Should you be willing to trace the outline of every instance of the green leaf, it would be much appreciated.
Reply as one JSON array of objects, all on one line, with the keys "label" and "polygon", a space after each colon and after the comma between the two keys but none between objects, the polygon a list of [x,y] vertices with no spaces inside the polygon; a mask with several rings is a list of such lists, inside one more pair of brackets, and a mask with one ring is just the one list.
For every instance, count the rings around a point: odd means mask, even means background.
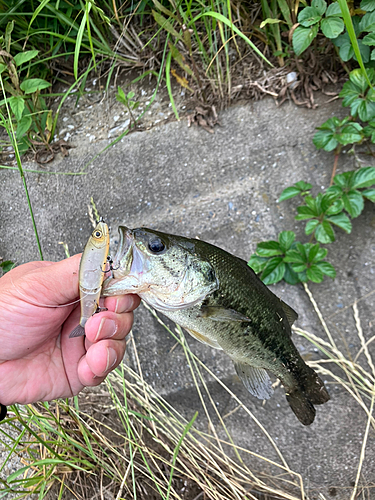
[{"label": "green leaf", "polygon": [[351,186],[356,189],[360,188],[369,187],[375,183],[375,167],[364,167],[354,172],[352,179]]},{"label": "green leaf", "polygon": [[19,140],[27,133],[30,128],[32,124],[32,119],[30,115],[26,115],[18,122],[17,127],[16,134],[16,138]]},{"label": "green leaf", "polygon": [[307,267],[306,274],[308,279],[316,283],[319,283],[324,280],[322,279],[324,278],[323,273],[320,268],[316,265],[315,264],[308,268]]},{"label": "green leaf", "polygon": [[326,17],[336,16],[340,16],[341,17],[342,15],[340,7],[337,1],[329,5],[326,12]]},{"label": "green leaf", "polygon": [[259,256],[264,257],[269,257],[282,254],[283,252],[278,242],[276,241],[270,240],[272,241],[262,242],[257,245],[256,252]]},{"label": "green leaf", "polygon": [[299,251],[294,249],[292,249],[287,252],[285,257],[284,258],[284,262],[291,263],[295,263],[299,264],[306,263],[306,256]]},{"label": "green leaf", "polygon": [[305,263],[301,264],[291,264],[292,270],[297,273],[299,273],[305,271],[307,268],[307,264]]},{"label": "green leaf", "polygon": [[261,276],[262,281],[266,284],[270,284],[279,282],[283,278],[285,271],[285,265],[283,261],[282,257],[274,257],[270,259],[265,267]]},{"label": "green leaf", "polygon": [[296,220],[304,220],[312,218],[316,216],[316,215],[315,211],[311,210],[312,209],[305,205],[297,207],[297,211],[298,213],[295,217]]},{"label": "green leaf", "polygon": [[268,18],[263,21],[262,21],[260,25],[260,29],[264,28],[267,24],[277,24],[283,22],[282,20],[273,18]]},{"label": "green leaf", "polygon": [[375,102],[371,102],[367,99],[359,99],[351,105],[351,113],[353,117],[359,116],[360,119],[365,122],[369,121],[375,117]]},{"label": "green leaf", "polygon": [[343,33],[345,34],[341,35],[334,40],[333,41],[334,44],[339,47],[339,55],[342,60],[346,62],[348,61],[355,55],[354,50],[351,44],[350,39],[347,33]]},{"label": "green leaf", "polygon": [[181,39],[181,35],[177,32],[169,20],[155,10],[152,10],[152,14],[155,20],[159,26],[164,29],[170,34],[177,38],[177,39]]},{"label": "green leaf", "polygon": [[251,267],[256,274],[260,273],[264,268],[268,260],[267,258],[259,257],[258,255],[254,254],[253,254],[248,262],[249,267]]},{"label": "green leaf", "polygon": [[43,89],[47,88],[51,86],[51,84],[46,81],[42,79],[36,78],[30,78],[32,79],[25,80],[20,84],[20,88],[26,93],[24,94],[30,94]]},{"label": "green leaf", "polygon": [[318,243],[314,244],[316,245],[311,245],[308,251],[308,260],[310,263],[314,261],[320,249],[320,244]]},{"label": "green leaf", "polygon": [[295,30],[293,34],[292,43],[294,52],[298,56],[308,48],[316,36],[318,32],[319,25],[316,24],[308,28],[302,26],[298,26]]},{"label": "green leaf", "polygon": [[17,121],[18,122],[21,120],[23,111],[24,111],[25,105],[24,98],[20,96],[13,96],[8,99],[8,103],[10,104],[11,109],[14,114]]},{"label": "green leaf", "polygon": [[362,126],[358,123],[354,122],[349,124],[345,126],[342,130],[336,137],[339,143],[343,145],[353,144],[359,142],[363,139]]},{"label": "green leaf", "polygon": [[38,50],[31,50],[29,51],[21,52],[15,55],[14,59],[16,66],[19,66],[29,61],[37,56],[39,52]]},{"label": "green leaf", "polygon": [[0,268],[2,268],[3,273],[9,272],[11,270],[15,267],[15,263],[14,262],[10,260],[7,260],[0,263]]},{"label": "green leaf", "polygon": [[375,189],[370,189],[362,191],[362,195],[367,199],[375,203]]},{"label": "green leaf", "polygon": [[312,234],[315,230],[319,222],[317,219],[312,219],[307,222],[305,229],[305,234],[308,235]]},{"label": "green leaf", "polygon": [[305,27],[309,27],[319,22],[322,14],[320,14],[316,8],[312,7],[307,7],[300,11],[300,12],[298,16],[298,21],[301,25]]},{"label": "green leaf", "polygon": [[323,33],[327,38],[332,39],[337,37],[343,31],[345,27],[344,23],[342,19],[338,17],[328,17],[324,19],[323,19],[321,23],[321,29]]},{"label": "green leaf", "polygon": [[366,31],[372,31],[375,27],[375,12],[367,12],[362,18],[359,24],[359,29],[360,27],[361,32]]},{"label": "green leaf", "polygon": [[[325,211],[326,215],[335,215],[343,211],[344,205],[341,197],[340,199],[335,200],[335,202]],[[341,191],[340,196],[342,197],[343,192],[341,190],[338,186],[335,186],[336,187]],[[334,186],[330,186],[333,187],[335,187]]]},{"label": "green leaf", "polygon": [[304,181],[300,181],[296,183],[295,182],[295,187],[296,187],[301,191],[307,191],[311,189],[313,184],[307,183]]},{"label": "green leaf", "polygon": [[284,278],[283,278],[285,282],[291,285],[294,285],[300,282],[300,280],[297,273],[293,271],[293,270],[290,264],[285,264],[285,269]]},{"label": "green leaf", "polygon": [[375,10],[375,4],[374,0],[362,0],[360,4],[360,9],[367,12],[371,12],[371,11]]},{"label": "green leaf", "polygon": [[336,271],[333,265],[327,262],[319,262],[315,265],[322,271],[322,273],[328,276],[333,279],[336,277]]},{"label": "green leaf", "polygon": [[313,138],[313,143],[317,149],[324,149],[324,150],[329,152],[333,150],[338,146],[338,142],[336,138],[334,138],[334,133],[330,131],[324,130],[318,130],[315,134]]},{"label": "green leaf", "polygon": [[335,241],[335,234],[333,229],[330,223],[326,220],[322,221],[317,227],[315,232],[315,236],[316,240],[320,242],[320,243],[327,244],[332,242]]},{"label": "green leaf", "polygon": [[351,231],[352,227],[352,225],[349,218],[343,213],[336,215],[327,217],[327,221],[328,221],[344,230],[348,235]]},{"label": "green leaf", "polygon": [[329,251],[325,248],[319,248],[319,249],[313,261],[315,263],[319,262],[320,261],[325,258],[328,252]]},{"label": "green leaf", "polygon": [[362,39],[362,43],[365,45],[371,45],[369,46],[375,45],[375,33],[373,32],[371,32]]},{"label": "green leaf", "polygon": [[278,240],[283,253],[285,253],[289,250],[292,245],[294,241],[296,236],[294,232],[292,231],[282,231],[279,235]]},{"label": "green leaf", "polygon": [[323,16],[327,8],[327,4],[325,0],[312,0],[312,2],[311,4],[313,8],[315,8],[320,16]]},{"label": "green leaf", "polygon": [[287,200],[299,195],[301,192],[301,190],[294,186],[291,186],[282,191],[282,192],[279,198],[279,202]]},{"label": "green leaf", "polygon": [[352,218],[358,217],[362,211],[364,207],[364,202],[362,194],[359,191],[353,190],[348,193],[343,194],[342,200],[343,200],[345,210],[347,211]]}]

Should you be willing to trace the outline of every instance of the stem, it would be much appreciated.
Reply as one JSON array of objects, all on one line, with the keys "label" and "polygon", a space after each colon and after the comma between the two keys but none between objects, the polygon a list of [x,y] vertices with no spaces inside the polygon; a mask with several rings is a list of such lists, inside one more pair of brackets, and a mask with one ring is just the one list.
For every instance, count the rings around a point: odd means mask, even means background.
[{"label": "stem", "polygon": [[335,151],[334,163],[331,178],[329,187],[330,186],[332,186],[334,177],[335,177],[338,161],[339,156],[341,151],[342,146],[340,145],[338,145]]}]

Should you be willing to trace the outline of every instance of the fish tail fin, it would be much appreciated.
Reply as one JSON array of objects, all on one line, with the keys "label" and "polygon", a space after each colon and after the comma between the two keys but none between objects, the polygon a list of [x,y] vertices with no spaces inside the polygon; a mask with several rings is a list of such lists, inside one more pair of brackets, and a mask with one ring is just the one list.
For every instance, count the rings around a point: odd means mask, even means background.
[{"label": "fish tail fin", "polygon": [[291,388],[290,386],[286,388],[286,397],[291,408],[302,424],[309,425],[314,421],[315,413],[314,405],[323,404],[328,401],[330,397],[325,387],[323,382],[313,369],[311,368],[301,359],[303,366],[300,365],[300,370],[297,379],[299,384]]},{"label": "fish tail fin", "polygon": [[307,366],[308,371],[303,388],[308,398],[312,404],[323,404],[329,400],[330,398],[329,394],[325,387],[323,382],[313,369]]},{"label": "fish tail fin", "polygon": [[300,422],[304,425],[310,425],[314,421],[315,415],[315,409],[313,405],[309,399],[304,395],[302,391],[297,389],[292,392],[286,394],[286,398],[292,410]]},{"label": "fish tail fin", "polygon": [[83,328],[80,324],[69,334],[69,338],[73,338],[78,337],[85,335],[85,331],[84,326]]}]

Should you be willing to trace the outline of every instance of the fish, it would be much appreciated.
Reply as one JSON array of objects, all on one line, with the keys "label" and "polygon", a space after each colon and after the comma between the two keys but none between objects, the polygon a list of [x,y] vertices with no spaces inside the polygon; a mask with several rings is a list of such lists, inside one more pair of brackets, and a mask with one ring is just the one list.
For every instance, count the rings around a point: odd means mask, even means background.
[{"label": "fish", "polygon": [[102,285],[106,270],[110,241],[108,225],[103,220],[99,220],[94,230],[90,236],[81,257],[79,269],[79,285],[81,309],[81,314],[79,324],[70,334],[69,338],[79,337],[85,334],[84,328],[87,321],[99,308],[99,301]]},{"label": "fish", "polygon": [[182,327],[198,340],[216,349],[221,349],[232,359],[236,372],[246,388],[252,395],[260,399],[268,399],[272,396],[273,390],[270,373],[280,380],[285,390],[286,398],[293,412],[302,424],[309,425],[314,421],[316,411],[314,405],[326,403],[330,398],[323,382],[312,368],[307,365],[300,355],[292,340],[291,326],[298,316],[294,310],[272,292],[258,277],[245,261],[208,242],[169,234],[145,228],[130,229],[124,226],[119,226],[120,242],[113,263],[113,275],[103,282],[102,296],[118,295],[132,293],[137,294],[148,304]]}]

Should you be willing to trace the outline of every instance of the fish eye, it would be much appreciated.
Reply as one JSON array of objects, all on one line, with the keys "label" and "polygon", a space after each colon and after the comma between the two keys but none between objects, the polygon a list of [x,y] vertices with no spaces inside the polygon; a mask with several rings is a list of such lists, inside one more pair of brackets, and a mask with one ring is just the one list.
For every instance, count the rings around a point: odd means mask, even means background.
[{"label": "fish eye", "polygon": [[154,238],[148,243],[148,247],[151,252],[157,254],[162,252],[165,248],[165,246],[163,242],[160,238]]},{"label": "fish eye", "polygon": [[102,235],[101,231],[95,231],[94,235],[96,238],[100,238]]}]

